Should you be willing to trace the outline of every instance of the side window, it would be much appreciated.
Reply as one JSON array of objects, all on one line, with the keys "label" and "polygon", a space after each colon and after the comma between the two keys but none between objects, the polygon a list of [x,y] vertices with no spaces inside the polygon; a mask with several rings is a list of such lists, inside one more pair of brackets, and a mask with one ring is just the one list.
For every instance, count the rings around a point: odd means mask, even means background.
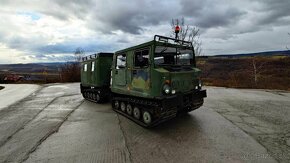
[{"label": "side window", "polygon": [[93,72],[95,69],[95,62],[94,60],[91,64],[91,71]]},{"label": "side window", "polygon": [[138,67],[142,68],[143,67],[147,67],[149,63],[149,49],[143,49],[145,50],[141,50],[135,51],[134,56],[134,67]]},{"label": "side window", "polygon": [[121,69],[126,67],[126,54],[118,54],[116,60],[117,60],[116,63],[116,69]]},{"label": "side window", "polygon": [[87,70],[87,64],[84,64],[84,72],[88,71]]}]

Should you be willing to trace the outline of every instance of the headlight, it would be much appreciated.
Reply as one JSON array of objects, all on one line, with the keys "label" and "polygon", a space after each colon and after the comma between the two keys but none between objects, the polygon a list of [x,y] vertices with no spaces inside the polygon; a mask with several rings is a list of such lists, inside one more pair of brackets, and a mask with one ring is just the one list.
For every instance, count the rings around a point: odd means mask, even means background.
[{"label": "headlight", "polygon": [[201,88],[202,87],[202,83],[200,79],[199,81],[199,85],[197,85]]},{"label": "headlight", "polygon": [[174,90],[172,90],[171,93],[174,94],[177,92]]},{"label": "headlight", "polygon": [[170,86],[166,84],[163,86],[163,90],[165,94],[169,94],[170,92]]}]

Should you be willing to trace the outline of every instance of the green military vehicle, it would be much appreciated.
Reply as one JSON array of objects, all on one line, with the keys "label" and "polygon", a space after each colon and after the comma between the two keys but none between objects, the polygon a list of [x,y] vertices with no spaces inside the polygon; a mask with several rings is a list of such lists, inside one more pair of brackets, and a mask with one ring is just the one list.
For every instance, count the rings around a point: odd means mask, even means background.
[{"label": "green military vehicle", "polygon": [[82,58],[81,69],[81,92],[83,95],[83,97],[91,101],[97,102],[98,103],[104,101],[110,97],[110,75],[112,63],[113,55],[113,53],[97,53],[99,54],[95,54]]},{"label": "green military vehicle", "polygon": [[[99,67],[106,77],[102,85],[94,85],[97,80],[93,81],[91,78],[98,79],[94,75],[87,72],[86,65],[92,65],[91,61],[98,60],[102,60],[102,57],[97,57],[96,59],[86,60],[82,63],[82,80],[81,87],[84,97],[90,100],[98,102],[105,96],[101,94],[105,92],[110,92],[110,97],[113,109],[117,112],[127,117],[137,123],[146,127],[153,126],[159,123],[175,117],[180,112],[189,112],[198,108],[202,105],[206,96],[206,91],[202,89],[200,78],[201,71],[196,68],[194,49],[191,42],[179,40],[162,36],[155,35],[154,40],[132,47],[115,52],[113,56],[107,55],[112,60],[111,67],[111,74],[108,72],[108,65]],[[106,76],[111,76],[110,81]],[[88,82],[89,75],[91,77]]]}]

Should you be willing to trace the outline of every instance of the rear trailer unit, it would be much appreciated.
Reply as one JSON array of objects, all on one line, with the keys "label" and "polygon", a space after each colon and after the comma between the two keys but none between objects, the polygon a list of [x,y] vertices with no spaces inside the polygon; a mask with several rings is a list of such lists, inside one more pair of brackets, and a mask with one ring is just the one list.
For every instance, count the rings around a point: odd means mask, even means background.
[{"label": "rear trailer unit", "polygon": [[113,53],[100,53],[96,54],[93,54],[89,56],[82,58],[81,69],[81,85],[80,83],[81,92],[86,99],[92,101],[99,103],[104,101],[110,97],[110,75],[113,56]]}]

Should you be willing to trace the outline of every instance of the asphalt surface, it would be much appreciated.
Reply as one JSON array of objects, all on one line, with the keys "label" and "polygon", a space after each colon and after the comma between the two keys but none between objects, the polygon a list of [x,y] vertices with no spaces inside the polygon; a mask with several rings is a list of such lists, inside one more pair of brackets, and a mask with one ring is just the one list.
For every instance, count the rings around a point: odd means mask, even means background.
[{"label": "asphalt surface", "polygon": [[22,85],[16,84],[0,84],[0,86],[2,86],[5,88],[0,91],[0,110],[20,100],[34,92],[40,88],[41,87],[37,85],[27,84],[20,84]]},{"label": "asphalt surface", "polygon": [[[0,110],[0,162],[289,162],[288,151],[290,147],[286,142],[290,139],[287,113],[289,116],[290,93],[280,92],[270,92],[258,90],[244,90],[217,88],[212,87],[208,88],[208,96],[203,107],[186,115],[179,116],[152,129],[146,129],[125,118],[111,110],[110,104],[97,104],[84,100],[80,95],[78,82],[73,84],[60,84],[46,85],[21,101]],[[284,143],[275,145],[276,141]],[[268,107],[265,112],[263,107]],[[284,135],[280,139],[280,134]],[[283,128],[285,132],[281,133]]]},{"label": "asphalt surface", "polygon": [[206,106],[216,111],[241,129],[256,140],[268,150],[268,153],[280,162],[290,162],[290,93],[285,91],[261,90],[232,89],[216,88],[210,88],[207,93],[211,95],[207,100]]}]

